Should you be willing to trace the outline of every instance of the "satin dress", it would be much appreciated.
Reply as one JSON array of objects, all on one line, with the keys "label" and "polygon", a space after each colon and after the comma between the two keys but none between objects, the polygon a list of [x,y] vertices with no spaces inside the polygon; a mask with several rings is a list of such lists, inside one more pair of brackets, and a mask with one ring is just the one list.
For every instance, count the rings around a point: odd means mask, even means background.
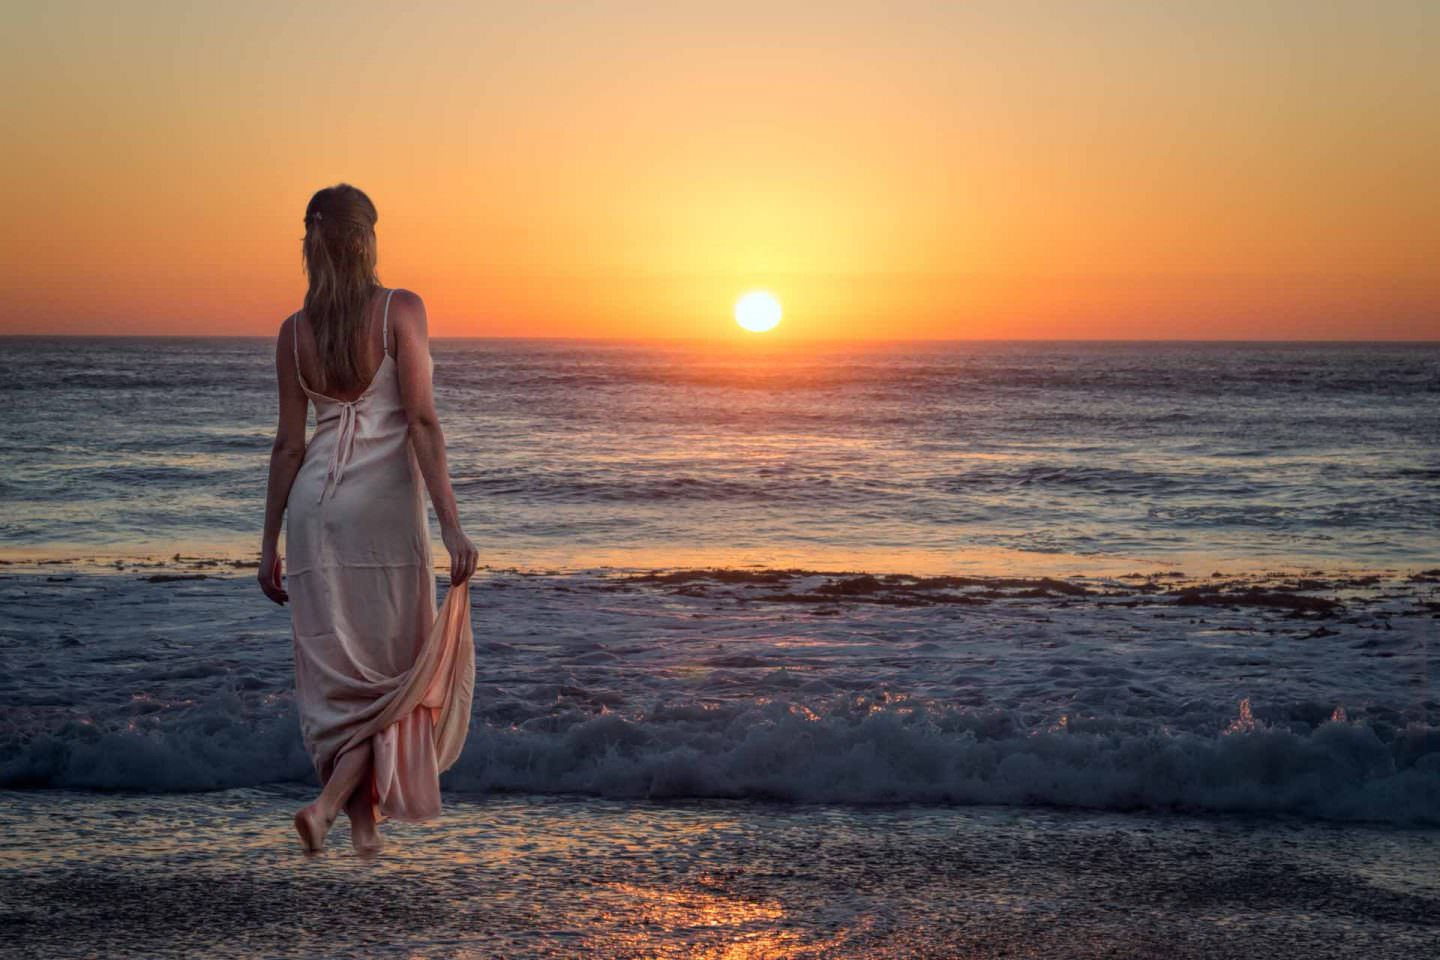
[{"label": "satin dress", "polygon": [[468,732],[475,670],[468,584],[449,591],[438,612],[422,475],[410,444],[397,367],[388,345],[389,290],[381,329],[386,352],[367,389],[352,402],[335,399],[311,390],[300,371],[297,333],[295,343],[297,377],[316,411],[316,425],[288,498],[286,527],[287,587],[291,604],[297,704],[302,736],[323,785],[342,754],[369,741],[373,749],[371,796],[377,818],[416,821],[435,817],[441,810],[439,775],[457,760]]}]

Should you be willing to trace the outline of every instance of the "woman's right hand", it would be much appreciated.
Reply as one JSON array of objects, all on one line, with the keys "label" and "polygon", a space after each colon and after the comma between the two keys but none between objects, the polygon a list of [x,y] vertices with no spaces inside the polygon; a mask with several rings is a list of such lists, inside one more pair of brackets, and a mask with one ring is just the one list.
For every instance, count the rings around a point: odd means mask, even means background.
[{"label": "woman's right hand", "polygon": [[278,604],[283,605],[288,601],[288,593],[283,586],[283,560],[275,553],[263,552],[257,575],[257,579],[262,590],[269,599]]},{"label": "woman's right hand", "polygon": [[470,539],[457,527],[442,529],[442,540],[450,555],[451,563],[451,585],[454,586],[469,580],[474,573],[478,562],[478,550]]}]

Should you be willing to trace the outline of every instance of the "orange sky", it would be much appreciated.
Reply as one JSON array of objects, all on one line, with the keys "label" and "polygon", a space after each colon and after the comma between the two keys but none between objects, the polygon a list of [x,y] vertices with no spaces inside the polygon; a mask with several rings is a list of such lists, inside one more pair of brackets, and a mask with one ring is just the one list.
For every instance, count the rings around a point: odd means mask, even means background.
[{"label": "orange sky", "polygon": [[304,294],[298,256],[303,207],[313,189],[344,180],[366,189],[378,205],[381,281],[421,292],[436,335],[567,336],[738,336],[729,307],[745,289],[768,287],[785,303],[786,319],[770,337],[989,337],[1440,338],[1440,3],[671,3],[343,4],[37,3],[13,8],[2,40],[5,217],[2,333],[269,334]]}]

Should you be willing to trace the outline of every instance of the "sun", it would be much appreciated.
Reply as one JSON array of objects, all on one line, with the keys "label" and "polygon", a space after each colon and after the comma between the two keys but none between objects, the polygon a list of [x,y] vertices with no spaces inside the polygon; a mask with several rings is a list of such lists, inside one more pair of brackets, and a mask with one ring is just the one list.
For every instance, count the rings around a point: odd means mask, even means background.
[{"label": "sun", "polygon": [[761,290],[757,290],[745,294],[738,299],[734,307],[734,314],[737,324],[749,332],[763,332],[771,330],[779,324],[782,316],[782,308],[778,299],[771,293]]}]

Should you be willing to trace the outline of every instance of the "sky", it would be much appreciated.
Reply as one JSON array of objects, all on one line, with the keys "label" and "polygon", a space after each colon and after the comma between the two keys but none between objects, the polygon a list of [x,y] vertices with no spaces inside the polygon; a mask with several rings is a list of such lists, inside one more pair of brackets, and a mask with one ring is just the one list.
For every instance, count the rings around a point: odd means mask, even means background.
[{"label": "sky", "polygon": [[[379,207],[380,280],[424,297],[433,335],[550,337],[1440,339],[1440,4],[1427,2],[981,3],[361,3],[57,3],[11,6],[1,48],[0,183],[6,196],[0,333],[271,334],[303,298],[302,213],[312,191],[342,181],[362,187]],[[730,308],[749,289],[771,290],[784,305],[784,321],[770,334],[740,332]]]}]

